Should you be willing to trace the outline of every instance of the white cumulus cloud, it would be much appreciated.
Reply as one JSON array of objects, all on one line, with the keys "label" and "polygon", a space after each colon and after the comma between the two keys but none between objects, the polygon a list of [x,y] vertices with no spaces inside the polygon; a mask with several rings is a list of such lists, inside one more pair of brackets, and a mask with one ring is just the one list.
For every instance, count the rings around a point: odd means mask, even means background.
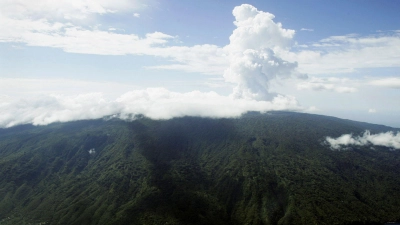
[{"label": "white cumulus cloud", "polygon": [[395,133],[393,132],[380,133],[376,134],[372,134],[367,129],[362,136],[353,136],[353,134],[345,134],[337,138],[326,137],[326,143],[328,143],[332,149],[339,150],[346,146],[352,145],[361,146],[370,145],[383,146],[392,148],[396,149],[400,149],[400,132]]},{"label": "white cumulus cloud", "polygon": [[225,70],[224,75],[225,80],[237,85],[234,90],[233,96],[237,98],[243,98],[263,100],[273,99],[274,95],[269,92],[269,86],[270,80],[277,78],[286,78],[296,74],[297,63],[291,63],[284,60],[277,55],[275,51],[278,49],[284,49],[288,47],[295,33],[295,30],[284,29],[281,24],[273,21],[275,15],[265,12],[259,11],[254,7],[248,4],[244,4],[234,8],[233,12],[236,28],[230,37],[230,44],[224,48],[228,52],[229,64],[229,68]]}]

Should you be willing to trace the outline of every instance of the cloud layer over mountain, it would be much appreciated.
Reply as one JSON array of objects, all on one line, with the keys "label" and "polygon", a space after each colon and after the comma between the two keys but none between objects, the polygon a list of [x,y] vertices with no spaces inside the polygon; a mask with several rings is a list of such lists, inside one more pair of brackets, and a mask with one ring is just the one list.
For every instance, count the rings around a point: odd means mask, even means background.
[{"label": "cloud layer over mountain", "polygon": [[353,136],[353,134],[345,134],[337,138],[326,137],[326,141],[332,149],[339,150],[348,146],[354,145],[357,146],[363,146],[372,145],[388,147],[396,149],[400,149],[400,132],[397,132],[397,134],[390,132],[376,134],[372,134],[367,129],[362,136]]},{"label": "cloud layer over mountain", "polygon": [[230,97],[218,95],[216,92],[202,92],[196,91],[185,93],[172,92],[162,88],[152,88],[150,89],[134,91],[123,94],[119,98],[110,100],[100,93],[95,93],[70,96],[54,95],[28,99],[10,100],[6,98],[0,99],[0,127],[9,127],[21,124],[31,123],[35,125],[44,125],[56,122],[64,122],[76,120],[91,119],[96,119],[112,115],[119,118],[125,119],[129,119],[136,115],[141,114],[153,119],[169,119],[174,117],[189,116],[214,117],[214,118],[229,117],[237,117],[248,111],[258,111],[262,112],[274,110],[302,110],[295,98],[286,96],[279,95],[275,97],[270,101],[259,101],[248,99],[235,99]]}]

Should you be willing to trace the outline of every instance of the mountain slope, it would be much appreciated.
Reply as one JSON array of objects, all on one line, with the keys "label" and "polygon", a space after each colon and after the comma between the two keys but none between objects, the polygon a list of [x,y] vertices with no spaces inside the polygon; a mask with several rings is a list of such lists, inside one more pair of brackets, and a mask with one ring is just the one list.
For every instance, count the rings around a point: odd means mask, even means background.
[{"label": "mountain slope", "polygon": [[301,113],[275,112],[266,114],[249,113],[237,119],[211,119],[188,117],[159,121],[142,118],[129,122],[117,120],[96,120],[54,124],[40,127],[27,125],[0,130],[0,224],[24,224],[45,222],[49,224],[366,224],[381,223],[400,219],[400,152],[383,147],[358,147],[345,151],[333,151],[323,143],[325,136],[337,137],[345,133],[361,134],[366,128],[374,132],[396,130],[388,127]]}]

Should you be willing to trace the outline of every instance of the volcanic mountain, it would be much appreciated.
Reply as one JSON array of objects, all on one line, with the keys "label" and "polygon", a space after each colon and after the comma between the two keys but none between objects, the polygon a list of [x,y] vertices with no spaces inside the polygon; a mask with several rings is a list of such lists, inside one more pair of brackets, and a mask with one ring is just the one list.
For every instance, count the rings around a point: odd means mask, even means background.
[{"label": "volcanic mountain", "polygon": [[380,145],[347,145],[340,149],[330,147],[327,137],[337,138],[344,134],[362,135],[367,129],[372,134],[400,130],[394,128],[324,116],[290,112],[272,112],[264,114],[248,113],[239,118],[221,119],[186,117],[164,120],[152,120],[141,116],[129,121],[114,119],[90,120],[51,124],[46,126],[23,125],[0,130],[0,224],[177,224],[209,224],[256,224],[382,224],[386,222],[400,220],[400,152],[394,148]]}]

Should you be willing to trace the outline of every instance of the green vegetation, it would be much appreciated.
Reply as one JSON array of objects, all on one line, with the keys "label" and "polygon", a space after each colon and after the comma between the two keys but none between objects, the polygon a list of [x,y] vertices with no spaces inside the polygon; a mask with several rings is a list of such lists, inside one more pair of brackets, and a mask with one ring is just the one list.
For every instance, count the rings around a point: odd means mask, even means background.
[{"label": "green vegetation", "polygon": [[142,118],[129,122],[117,120],[97,120],[62,123],[36,127],[27,125],[0,130],[0,224],[194,224],[376,224],[400,220],[400,152],[381,147],[359,147],[344,151],[334,151],[322,144],[325,136],[337,137],[345,133],[361,134],[366,128],[376,133],[395,129],[388,127],[301,113],[275,112],[266,114],[249,113],[238,119],[211,119],[188,117],[159,121]]}]

